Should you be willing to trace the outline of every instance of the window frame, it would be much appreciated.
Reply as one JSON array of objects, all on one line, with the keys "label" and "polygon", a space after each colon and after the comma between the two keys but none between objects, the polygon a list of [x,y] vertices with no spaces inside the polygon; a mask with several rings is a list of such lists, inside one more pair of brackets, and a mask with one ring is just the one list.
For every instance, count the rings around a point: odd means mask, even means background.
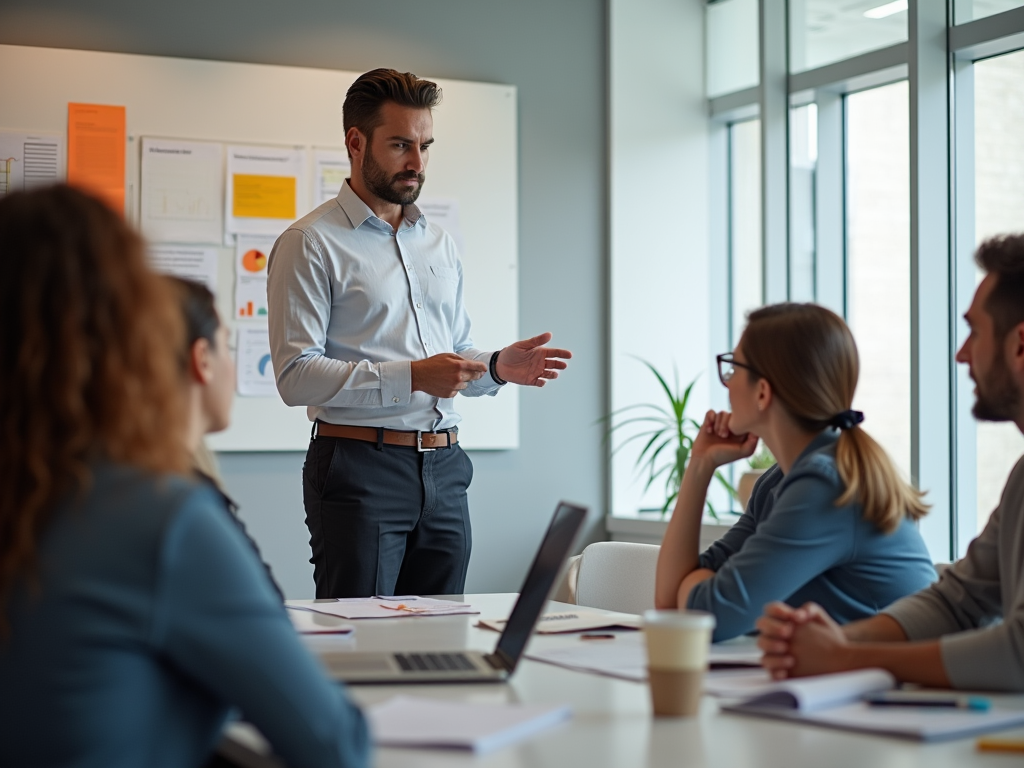
[{"label": "window frame", "polygon": [[[816,102],[818,111],[815,205],[815,300],[847,316],[847,266],[845,134],[846,95],[906,79],[910,90],[911,218],[911,481],[928,490],[932,511],[921,523],[921,532],[935,560],[961,557],[976,532],[976,429],[970,413],[973,385],[952,358],[965,332],[960,319],[974,292],[974,131],[973,62],[1024,49],[1024,6],[961,24],[954,24],[954,0],[908,0],[908,41],[794,74],[789,74],[789,0],[759,0],[760,85],[708,99],[712,161],[711,291],[721,298],[711,316],[711,350],[727,345],[731,312],[730,251],[729,126],[755,116],[761,119],[763,296],[766,302],[784,301],[790,297],[790,166],[789,109]],[[711,406],[725,407],[725,392],[714,392]]]}]

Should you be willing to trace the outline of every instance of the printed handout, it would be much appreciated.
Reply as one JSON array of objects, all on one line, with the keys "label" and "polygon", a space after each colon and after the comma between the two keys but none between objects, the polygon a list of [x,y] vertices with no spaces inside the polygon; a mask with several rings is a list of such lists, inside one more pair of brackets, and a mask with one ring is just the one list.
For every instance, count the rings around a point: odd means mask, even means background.
[{"label": "printed handout", "polygon": [[271,360],[268,330],[264,327],[247,327],[238,328],[237,351],[237,391],[240,396],[263,397],[278,397],[274,373]]},{"label": "printed handout", "polygon": [[0,198],[11,192],[24,191],[62,181],[65,177],[64,162],[64,138],[58,134],[34,134],[5,131],[0,131]]},{"label": "printed handout", "polygon": [[226,202],[225,208],[226,232],[236,234],[253,234],[277,236],[293,221],[307,212],[306,152],[300,149],[248,146],[228,146],[227,151]]},{"label": "printed handout", "polygon": [[217,272],[218,268],[217,250],[212,247],[168,245],[150,245],[148,252],[151,265],[155,271],[199,282],[205,285],[216,295],[218,288]]},{"label": "printed handout", "polygon": [[144,137],[142,141],[140,228],[146,239],[156,243],[204,243],[217,244],[223,241],[223,203],[224,199],[223,146],[218,143],[169,140]]},{"label": "printed handout", "polygon": [[314,207],[337,197],[341,187],[350,174],[351,166],[346,150],[316,149],[314,153]]}]

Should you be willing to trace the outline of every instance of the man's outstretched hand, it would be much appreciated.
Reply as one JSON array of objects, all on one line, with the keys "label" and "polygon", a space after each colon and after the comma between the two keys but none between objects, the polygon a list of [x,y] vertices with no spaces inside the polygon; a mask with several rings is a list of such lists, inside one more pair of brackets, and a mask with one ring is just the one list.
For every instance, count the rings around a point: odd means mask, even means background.
[{"label": "man's outstretched hand", "polygon": [[558,377],[558,371],[568,368],[566,361],[573,356],[569,350],[543,346],[552,339],[552,333],[543,333],[532,338],[516,342],[501,351],[496,364],[497,375],[503,380],[520,385],[542,387],[547,381]]},{"label": "man's outstretched hand", "polygon": [[438,398],[454,398],[458,392],[467,388],[469,382],[482,378],[489,371],[486,363],[465,359],[454,353],[441,353],[425,359],[411,362],[412,391],[421,391]]}]

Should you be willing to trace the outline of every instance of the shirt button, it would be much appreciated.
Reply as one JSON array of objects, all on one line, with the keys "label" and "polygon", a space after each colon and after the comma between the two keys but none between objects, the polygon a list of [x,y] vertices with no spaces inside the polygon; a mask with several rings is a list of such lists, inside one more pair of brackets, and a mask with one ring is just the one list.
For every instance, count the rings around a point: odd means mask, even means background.
[{"label": "shirt button", "polygon": [[422,308],[422,304],[421,303],[417,303],[416,306],[418,308]]},{"label": "shirt button", "polygon": [[398,403],[400,402],[400,398],[396,396],[397,397],[393,397],[393,401],[394,403]]},{"label": "shirt button", "polygon": [[411,270],[412,268],[413,267],[409,264],[406,264],[406,268],[407,270]]}]

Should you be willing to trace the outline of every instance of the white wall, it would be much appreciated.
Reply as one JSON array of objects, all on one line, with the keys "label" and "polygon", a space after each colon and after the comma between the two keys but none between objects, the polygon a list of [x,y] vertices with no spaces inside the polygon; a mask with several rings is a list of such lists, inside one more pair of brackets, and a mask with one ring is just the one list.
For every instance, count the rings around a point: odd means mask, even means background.
[{"label": "white wall", "polygon": [[[682,384],[700,375],[689,414],[699,420],[709,403],[709,386],[717,386],[717,374],[710,369],[709,328],[709,154],[704,79],[704,0],[610,0],[610,111],[611,286],[610,373],[612,408],[619,408],[636,403],[663,401],[655,380],[631,354],[649,361],[666,374],[677,366]],[[630,514],[640,506],[660,506],[665,498],[658,485],[641,499],[642,483],[632,467],[638,450],[619,451],[612,463],[612,510],[617,514]]]}]

